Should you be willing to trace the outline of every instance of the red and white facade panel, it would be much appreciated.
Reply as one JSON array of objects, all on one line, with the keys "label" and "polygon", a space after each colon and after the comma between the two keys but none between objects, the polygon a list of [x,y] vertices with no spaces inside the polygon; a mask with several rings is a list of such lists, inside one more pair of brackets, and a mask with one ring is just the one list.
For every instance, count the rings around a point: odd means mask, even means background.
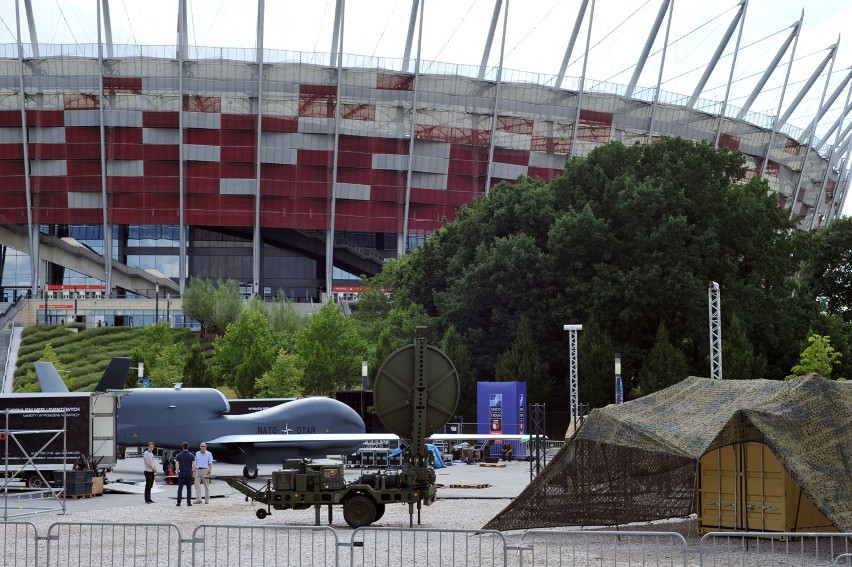
[{"label": "red and white facade panel", "polygon": [[[652,113],[651,105],[606,94],[570,92],[539,85],[501,85],[462,76],[421,76],[416,86],[412,75],[366,69],[345,69],[338,86],[336,68],[286,63],[264,65],[262,99],[258,105],[257,65],[230,61],[186,61],[181,93],[176,60],[129,59],[106,62],[101,98],[99,63],[88,59],[61,58],[32,61],[25,66],[26,134],[34,221],[40,223],[103,223],[103,190],[106,186],[108,223],[126,224],[177,224],[183,186],[185,222],[191,225],[254,226],[255,196],[259,188],[262,227],[328,230],[337,134],[335,230],[401,233],[409,185],[409,230],[427,234],[454,217],[457,207],[485,191],[485,184],[530,175],[548,180],[559,174],[568,155],[583,155],[612,139],[647,142]],[[2,222],[26,224],[25,174],[17,60],[0,61],[0,197],[3,202]],[[817,198],[824,159],[812,151],[802,177],[803,146],[776,133],[765,172],[781,201],[797,194],[805,212]],[[653,140],[664,134],[715,141],[719,117],[682,107],[659,104],[655,111]],[[762,168],[770,136],[766,129],[724,119],[719,145],[747,152],[752,175]],[[257,107],[261,108],[259,149]]]}]

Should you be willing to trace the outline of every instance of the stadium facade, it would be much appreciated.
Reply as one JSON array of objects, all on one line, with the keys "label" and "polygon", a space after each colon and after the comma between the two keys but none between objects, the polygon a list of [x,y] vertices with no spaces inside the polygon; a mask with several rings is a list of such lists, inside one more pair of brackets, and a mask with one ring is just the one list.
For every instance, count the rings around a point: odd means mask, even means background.
[{"label": "stadium facade", "polygon": [[[454,216],[457,209],[501,182],[529,176],[550,180],[560,173],[566,160],[611,141],[650,143],[662,136],[679,136],[745,152],[750,176],[762,175],[802,230],[823,226],[841,210],[848,180],[840,159],[806,132],[787,125],[775,129],[776,117],[747,112],[713,101],[627,85],[596,83],[592,89],[580,78],[530,76],[498,68],[483,69],[433,64],[426,73],[417,59],[379,60],[345,55],[221,49],[178,45],[168,54],[161,48],[107,45],[56,46],[18,43],[0,51],[0,193],[5,295],[39,291],[45,285],[101,280],[110,295],[147,294],[145,280],[122,288],[114,282],[115,270],[138,269],[174,280],[179,291],[191,277],[238,279],[248,292],[269,295],[281,291],[297,301],[317,299],[334,288],[334,273],[373,274],[387,257],[405,253]],[[81,244],[92,253],[113,259],[89,271],[73,261],[72,248]]]}]

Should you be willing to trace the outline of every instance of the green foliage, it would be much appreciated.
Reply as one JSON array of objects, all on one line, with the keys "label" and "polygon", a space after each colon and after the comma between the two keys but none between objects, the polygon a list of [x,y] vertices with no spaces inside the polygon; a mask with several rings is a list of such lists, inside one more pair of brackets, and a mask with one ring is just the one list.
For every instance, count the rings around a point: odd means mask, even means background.
[{"label": "green foliage", "polygon": [[143,361],[145,374],[150,380],[150,387],[169,387],[182,380],[186,348],[183,342],[178,338],[175,330],[170,327],[168,323],[161,322],[144,328],[141,340],[133,352],[133,358],[137,361]]},{"label": "green foliage", "polygon": [[661,323],[656,334],[656,340],[642,368],[639,385],[630,393],[635,397],[643,396],[663,389],[677,383],[687,377],[688,371],[686,356],[671,343],[665,325]]},{"label": "green foliage", "polygon": [[197,340],[192,342],[183,370],[183,383],[185,387],[213,387],[213,382],[212,373],[201,345],[200,341]]},{"label": "green foliage", "polygon": [[[381,275],[382,286],[393,290],[395,304],[407,302],[422,306],[440,331],[453,324],[460,331],[471,358],[472,373],[480,380],[492,379],[497,357],[509,349],[522,316],[536,323],[531,331],[550,376],[568,376],[568,362],[562,325],[568,322],[588,323],[592,313],[628,363],[639,369],[650,355],[658,327],[665,325],[687,366],[680,376],[707,373],[707,281],[721,282],[725,317],[739,316],[745,336],[751,339],[754,361],[767,360],[766,377],[781,379],[794,362],[799,338],[810,328],[820,328],[822,319],[809,298],[797,291],[794,275],[798,268],[788,216],[778,205],[764,181],[755,177],[744,183],[745,161],[743,154],[669,137],[651,145],[609,143],[567,163],[564,174],[550,183],[520,177],[515,186],[501,185],[459,212],[455,221],[434,232],[425,244],[399,260],[387,263]],[[611,351],[601,374],[611,374]],[[594,350],[603,360],[603,348]]]},{"label": "green foliage", "polygon": [[552,385],[552,379],[548,374],[547,366],[541,359],[537,345],[534,339],[530,322],[526,317],[521,317],[516,329],[515,336],[510,348],[498,357],[495,367],[495,377],[497,381],[513,381],[526,382],[528,399],[532,402],[541,402],[545,401]]},{"label": "green foliage", "polygon": [[308,326],[295,337],[295,351],[304,364],[304,390],[307,395],[326,395],[337,389],[350,389],[360,381],[361,358],[367,349],[367,344],[359,335],[352,321],[345,317],[335,303],[328,302],[312,316]]},{"label": "green foliage", "polygon": [[209,332],[218,335],[224,333],[229,324],[237,320],[244,307],[238,283],[234,280],[218,281],[214,284],[207,280],[201,279],[193,279],[187,285],[183,295],[182,308],[186,315],[198,321],[202,327],[202,335]]},{"label": "green foliage", "polygon": [[256,382],[255,393],[257,397],[299,397],[303,395],[302,381],[304,374],[304,370],[298,357],[281,349],[271,368]]},{"label": "green foliage", "polygon": [[[373,381],[380,365],[388,356],[398,349],[413,342],[416,328],[420,326],[430,328],[429,318],[420,306],[412,303],[404,306],[393,306],[381,323],[381,330],[375,340],[374,348],[369,354],[369,383]],[[434,337],[427,337],[431,342]]]},{"label": "green foliage", "polygon": [[744,327],[740,318],[736,316],[732,318],[730,327],[727,333],[723,333],[722,348],[723,373],[722,378],[730,380],[755,379],[764,378],[767,362],[764,356],[756,354],[751,343],[746,335]]},{"label": "green foliage", "polygon": [[472,372],[470,356],[464,343],[463,338],[454,325],[450,325],[445,331],[441,341],[441,350],[453,363],[459,377],[459,401],[456,409],[456,413],[475,418],[477,387],[477,382]]},{"label": "green foliage", "polygon": [[614,348],[611,339],[607,333],[602,330],[595,317],[591,317],[588,322],[583,324],[583,329],[578,335],[578,394],[580,402],[589,404],[590,409],[603,407],[615,401]]},{"label": "green foliage", "polygon": [[847,323],[852,322],[852,216],[833,219],[825,229],[812,231],[799,237],[807,241],[808,253],[803,264],[802,279],[804,289],[815,297],[829,314],[840,315]]},{"label": "green foliage", "polygon": [[809,346],[802,351],[799,364],[792,367],[791,374],[786,377],[787,380],[813,373],[815,373],[826,378],[831,378],[834,367],[838,363],[842,355],[833,348],[829,336],[825,336],[813,334],[808,337]]},{"label": "green foliage", "polygon": [[254,397],[255,383],[273,364],[279,348],[278,341],[267,319],[261,309],[251,308],[243,311],[236,322],[229,324],[225,333],[214,341],[214,354],[219,366],[219,371],[224,383],[232,387],[239,396],[247,398]]},{"label": "green foliage", "polygon": [[283,291],[279,291],[278,297],[270,301],[260,303],[272,329],[276,332],[291,335],[300,331],[308,324],[308,317],[298,313],[290,300],[284,295]]}]

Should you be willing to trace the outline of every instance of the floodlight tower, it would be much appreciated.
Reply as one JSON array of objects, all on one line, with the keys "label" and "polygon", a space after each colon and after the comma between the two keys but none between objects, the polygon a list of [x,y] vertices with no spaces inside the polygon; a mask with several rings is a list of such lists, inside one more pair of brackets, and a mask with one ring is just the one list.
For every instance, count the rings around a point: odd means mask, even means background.
[{"label": "floodlight tower", "polygon": [[718,283],[711,281],[708,288],[710,341],[710,377],[714,379],[722,379],[722,350],[721,327],[720,302],[720,289]]},{"label": "floodlight tower", "polygon": [[573,426],[576,427],[579,416],[578,389],[578,372],[577,341],[578,337],[577,333],[582,330],[582,324],[565,324],[562,329],[569,332],[570,375],[569,385],[570,387],[570,413]]}]

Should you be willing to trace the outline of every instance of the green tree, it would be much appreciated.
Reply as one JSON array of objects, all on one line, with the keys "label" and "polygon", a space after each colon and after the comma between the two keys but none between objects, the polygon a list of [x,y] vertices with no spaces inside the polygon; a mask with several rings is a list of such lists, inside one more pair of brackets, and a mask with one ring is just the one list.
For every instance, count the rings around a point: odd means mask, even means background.
[{"label": "green tree", "polygon": [[732,380],[759,379],[764,377],[767,365],[765,357],[755,353],[753,347],[746,334],[742,323],[739,317],[734,316],[726,334],[723,333],[722,349],[723,373],[722,378]]},{"label": "green tree", "polygon": [[177,344],[170,344],[161,346],[155,353],[153,363],[146,372],[150,380],[150,387],[169,387],[178,382],[182,382],[185,362],[186,348],[181,342]]},{"label": "green tree", "polygon": [[590,408],[598,408],[603,407],[614,402],[615,394],[614,355],[614,349],[611,338],[600,326],[595,317],[591,317],[583,326],[583,330],[578,335],[578,374],[579,402],[588,403]]},{"label": "green tree", "polygon": [[521,177],[515,185],[502,184],[467,207],[460,208],[455,220],[433,233],[422,246],[387,266],[386,287],[393,290],[394,301],[411,301],[423,307],[442,330],[451,324],[462,330],[475,377],[491,380],[497,356],[510,348],[515,322],[523,316],[534,322],[533,335],[552,376],[568,375],[563,323],[585,323],[593,313],[629,363],[639,368],[650,353],[659,324],[664,324],[693,374],[706,373],[709,344],[707,340],[707,281],[722,284],[725,312],[739,314],[756,356],[768,360],[765,376],[781,379],[795,362],[798,340],[820,319],[811,299],[795,290],[798,257],[793,254],[792,225],[758,176],[745,181],[745,156],[701,142],[666,138],[654,144],[628,146],[615,142],[596,148],[585,157],[569,160],[563,175],[548,183]]},{"label": "green tree", "polygon": [[158,387],[170,387],[173,383],[182,381],[186,348],[182,340],[178,338],[176,332],[164,321],[144,328],[143,338],[133,351],[133,360],[144,363],[145,376],[151,380],[151,386]]},{"label": "green tree", "polygon": [[[375,340],[374,347],[368,354],[369,364],[369,383],[372,384],[378,369],[387,357],[398,349],[413,342],[417,326],[424,326],[430,329],[429,318],[419,305],[411,303],[404,306],[394,306],[388,312],[381,325],[381,330]],[[433,337],[427,337],[431,345]]]},{"label": "green tree", "polygon": [[304,390],[307,395],[326,395],[337,389],[348,389],[360,382],[361,357],[367,350],[367,344],[358,333],[353,323],[340,310],[336,304],[328,302],[312,316],[306,328],[295,336],[295,351],[304,365]]},{"label": "green tree", "polygon": [[271,368],[279,349],[277,339],[264,313],[258,307],[243,310],[236,322],[229,324],[224,335],[216,338],[214,342],[214,354],[223,382],[233,388],[238,395],[245,398],[254,397],[256,380]]},{"label": "green tree", "polygon": [[847,322],[852,322],[852,216],[835,219],[824,229],[813,231],[800,237],[809,241],[810,252],[803,263],[802,278],[805,289],[817,299],[828,313],[839,315]]},{"label": "green tree", "polygon": [[639,384],[631,394],[635,397],[643,396],[661,390],[677,383],[688,376],[688,365],[685,355],[671,343],[665,325],[661,323],[656,334],[656,340],[642,368]]},{"label": "green tree", "polygon": [[196,340],[191,345],[183,370],[183,382],[185,387],[193,387],[206,388],[213,387],[212,373],[203,351],[200,341]]},{"label": "green tree", "polygon": [[450,325],[445,331],[441,341],[441,350],[453,363],[459,377],[459,401],[455,412],[475,419],[477,388],[477,381],[472,373],[470,357],[462,337],[454,325]]},{"label": "green tree", "polygon": [[792,374],[785,378],[789,380],[800,376],[815,373],[826,378],[830,378],[833,371],[834,365],[838,364],[842,355],[833,348],[829,336],[825,336],[813,334],[808,337],[809,346],[802,351],[799,364],[793,366],[791,370]]},{"label": "green tree", "polygon": [[215,284],[203,279],[193,279],[187,285],[183,295],[182,308],[184,314],[198,321],[201,325],[202,336],[207,333],[220,334],[224,333],[229,323],[235,322],[244,308],[239,286],[235,280],[218,280]]},{"label": "green tree", "polygon": [[295,355],[288,353],[281,348],[272,366],[256,383],[255,393],[259,397],[300,397],[303,393],[302,382],[304,374],[300,359]]},{"label": "green tree", "polygon": [[552,378],[549,376],[547,366],[541,359],[537,345],[534,339],[530,322],[526,317],[522,317],[517,326],[514,339],[509,349],[498,357],[495,367],[495,377],[497,381],[515,381],[526,382],[528,399],[532,402],[541,402],[545,401],[552,385]]},{"label": "green tree", "polygon": [[278,296],[273,300],[266,302],[262,302],[263,308],[273,330],[279,333],[294,334],[301,331],[307,324],[309,318],[297,312],[292,302],[284,295],[283,291],[279,291]]}]

